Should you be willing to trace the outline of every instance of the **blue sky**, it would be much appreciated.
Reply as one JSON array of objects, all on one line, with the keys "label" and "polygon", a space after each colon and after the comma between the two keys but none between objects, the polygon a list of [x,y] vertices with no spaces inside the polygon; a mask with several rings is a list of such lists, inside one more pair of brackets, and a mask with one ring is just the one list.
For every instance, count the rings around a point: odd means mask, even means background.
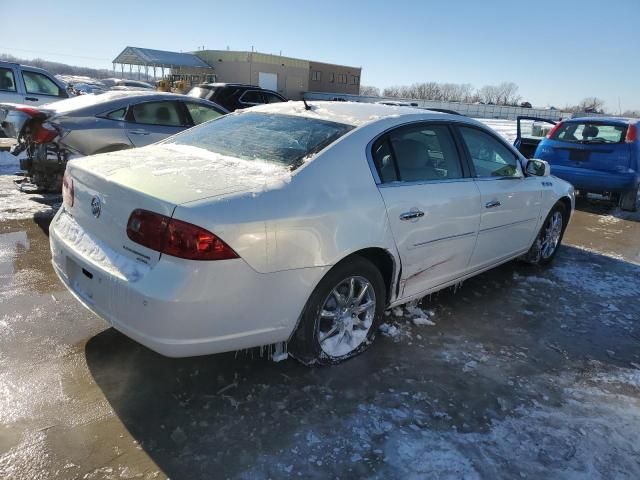
[{"label": "blue sky", "polygon": [[1,23],[0,52],[28,58],[39,57],[72,64],[110,68],[112,59],[127,45],[178,51],[192,51],[203,45],[211,49],[250,50],[253,45],[258,51],[363,67],[362,84],[382,87],[424,81],[470,83],[477,87],[508,81],[518,83],[523,98],[538,106],[554,105],[558,107],[577,102],[588,95],[602,97],[610,110],[617,111],[619,100],[623,109],[640,109],[640,0],[582,1],[423,0],[259,1],[120,1],[30,0],[28,12],[20,1],[0,0]]}]

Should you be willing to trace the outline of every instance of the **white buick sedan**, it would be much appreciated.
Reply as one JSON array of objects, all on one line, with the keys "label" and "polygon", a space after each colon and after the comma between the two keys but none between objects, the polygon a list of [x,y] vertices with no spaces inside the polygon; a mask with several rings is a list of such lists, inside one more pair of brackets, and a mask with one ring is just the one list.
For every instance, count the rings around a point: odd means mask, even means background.
[{"label": "white buick sedan", "polygon": [[370,104],[289,102],[253,108],[217,119],[145,148],[93,156],[69,162],[64,179],[63,205],[49,228],[54,270],[80,302],[126,335],[160,353],[172,357],[193,356],[287,342],[290,353],[305,364],[332,364],[359,354],[371,344],[385,309],[426,295],[518,257],[543,265],[553,259],[574,207],[574,194],[571,185],[550,175],[546,162],[526,159],[490,129],[470,118],[410,108]]}]

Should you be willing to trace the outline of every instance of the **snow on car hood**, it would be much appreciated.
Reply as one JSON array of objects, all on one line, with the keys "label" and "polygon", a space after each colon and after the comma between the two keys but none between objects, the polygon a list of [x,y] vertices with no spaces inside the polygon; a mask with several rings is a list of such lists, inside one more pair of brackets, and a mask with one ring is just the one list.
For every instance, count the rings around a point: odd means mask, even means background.
[{"label": "snow on car hood", "polygon": [[214,153],[197,147],[166,143],[141,148],[97,155],[75,159],[70,162],[74,169],[80,169],[126,187],[175,204],[180,204],[211,197],[246,191],[262,191],[270,189],[280,188],[291,179],[291,171],[285,166],[258,160],[245,160]]}]

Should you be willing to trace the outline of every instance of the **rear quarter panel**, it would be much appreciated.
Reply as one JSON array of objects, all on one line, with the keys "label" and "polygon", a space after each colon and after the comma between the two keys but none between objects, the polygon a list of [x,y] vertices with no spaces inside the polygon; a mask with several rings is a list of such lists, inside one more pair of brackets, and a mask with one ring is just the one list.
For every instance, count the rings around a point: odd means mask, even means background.
[{"label": "rear quarter panel", "polygon": [[366,131],[356,130],[322,152],[292,175],[289,181],[269,186],[262,191],[209,199],[180,205],[176,209],[174,217],[205,227],[229,244],[252,268],[261,273],[333,265],[349,254],[362,248],[381,247],[397,257],[383,202],[368,166],[365,149],[369,135]]}]

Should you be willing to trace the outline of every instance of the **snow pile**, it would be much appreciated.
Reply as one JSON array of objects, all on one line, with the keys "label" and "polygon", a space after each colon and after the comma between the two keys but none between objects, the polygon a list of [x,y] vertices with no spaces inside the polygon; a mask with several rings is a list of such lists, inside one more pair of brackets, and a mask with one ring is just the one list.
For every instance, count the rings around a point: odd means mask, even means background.
[{"label": "snow pile", "polygon": [[402,320],[409,320],[414,326],[434,326],[437,324],[432,320],[436,313],[432,310],[427,310],[423,309],[418,306],[421,300],[415,300],[404,305],[394,307],[385,313],[387,321],[381,324],[379,328],[381,333],[385,336],[390,337],[397,341],[404,337],[412,337],[410,323]]},{"label": "snow pile", "polygon": [[86,231],[66,212],[62,212],[53,225],[59,238],[72,248],[77,253],[101,269],[121,279],[133,282],[137,281],[150,271],[150,266],[124,256],[116,252]]}]

